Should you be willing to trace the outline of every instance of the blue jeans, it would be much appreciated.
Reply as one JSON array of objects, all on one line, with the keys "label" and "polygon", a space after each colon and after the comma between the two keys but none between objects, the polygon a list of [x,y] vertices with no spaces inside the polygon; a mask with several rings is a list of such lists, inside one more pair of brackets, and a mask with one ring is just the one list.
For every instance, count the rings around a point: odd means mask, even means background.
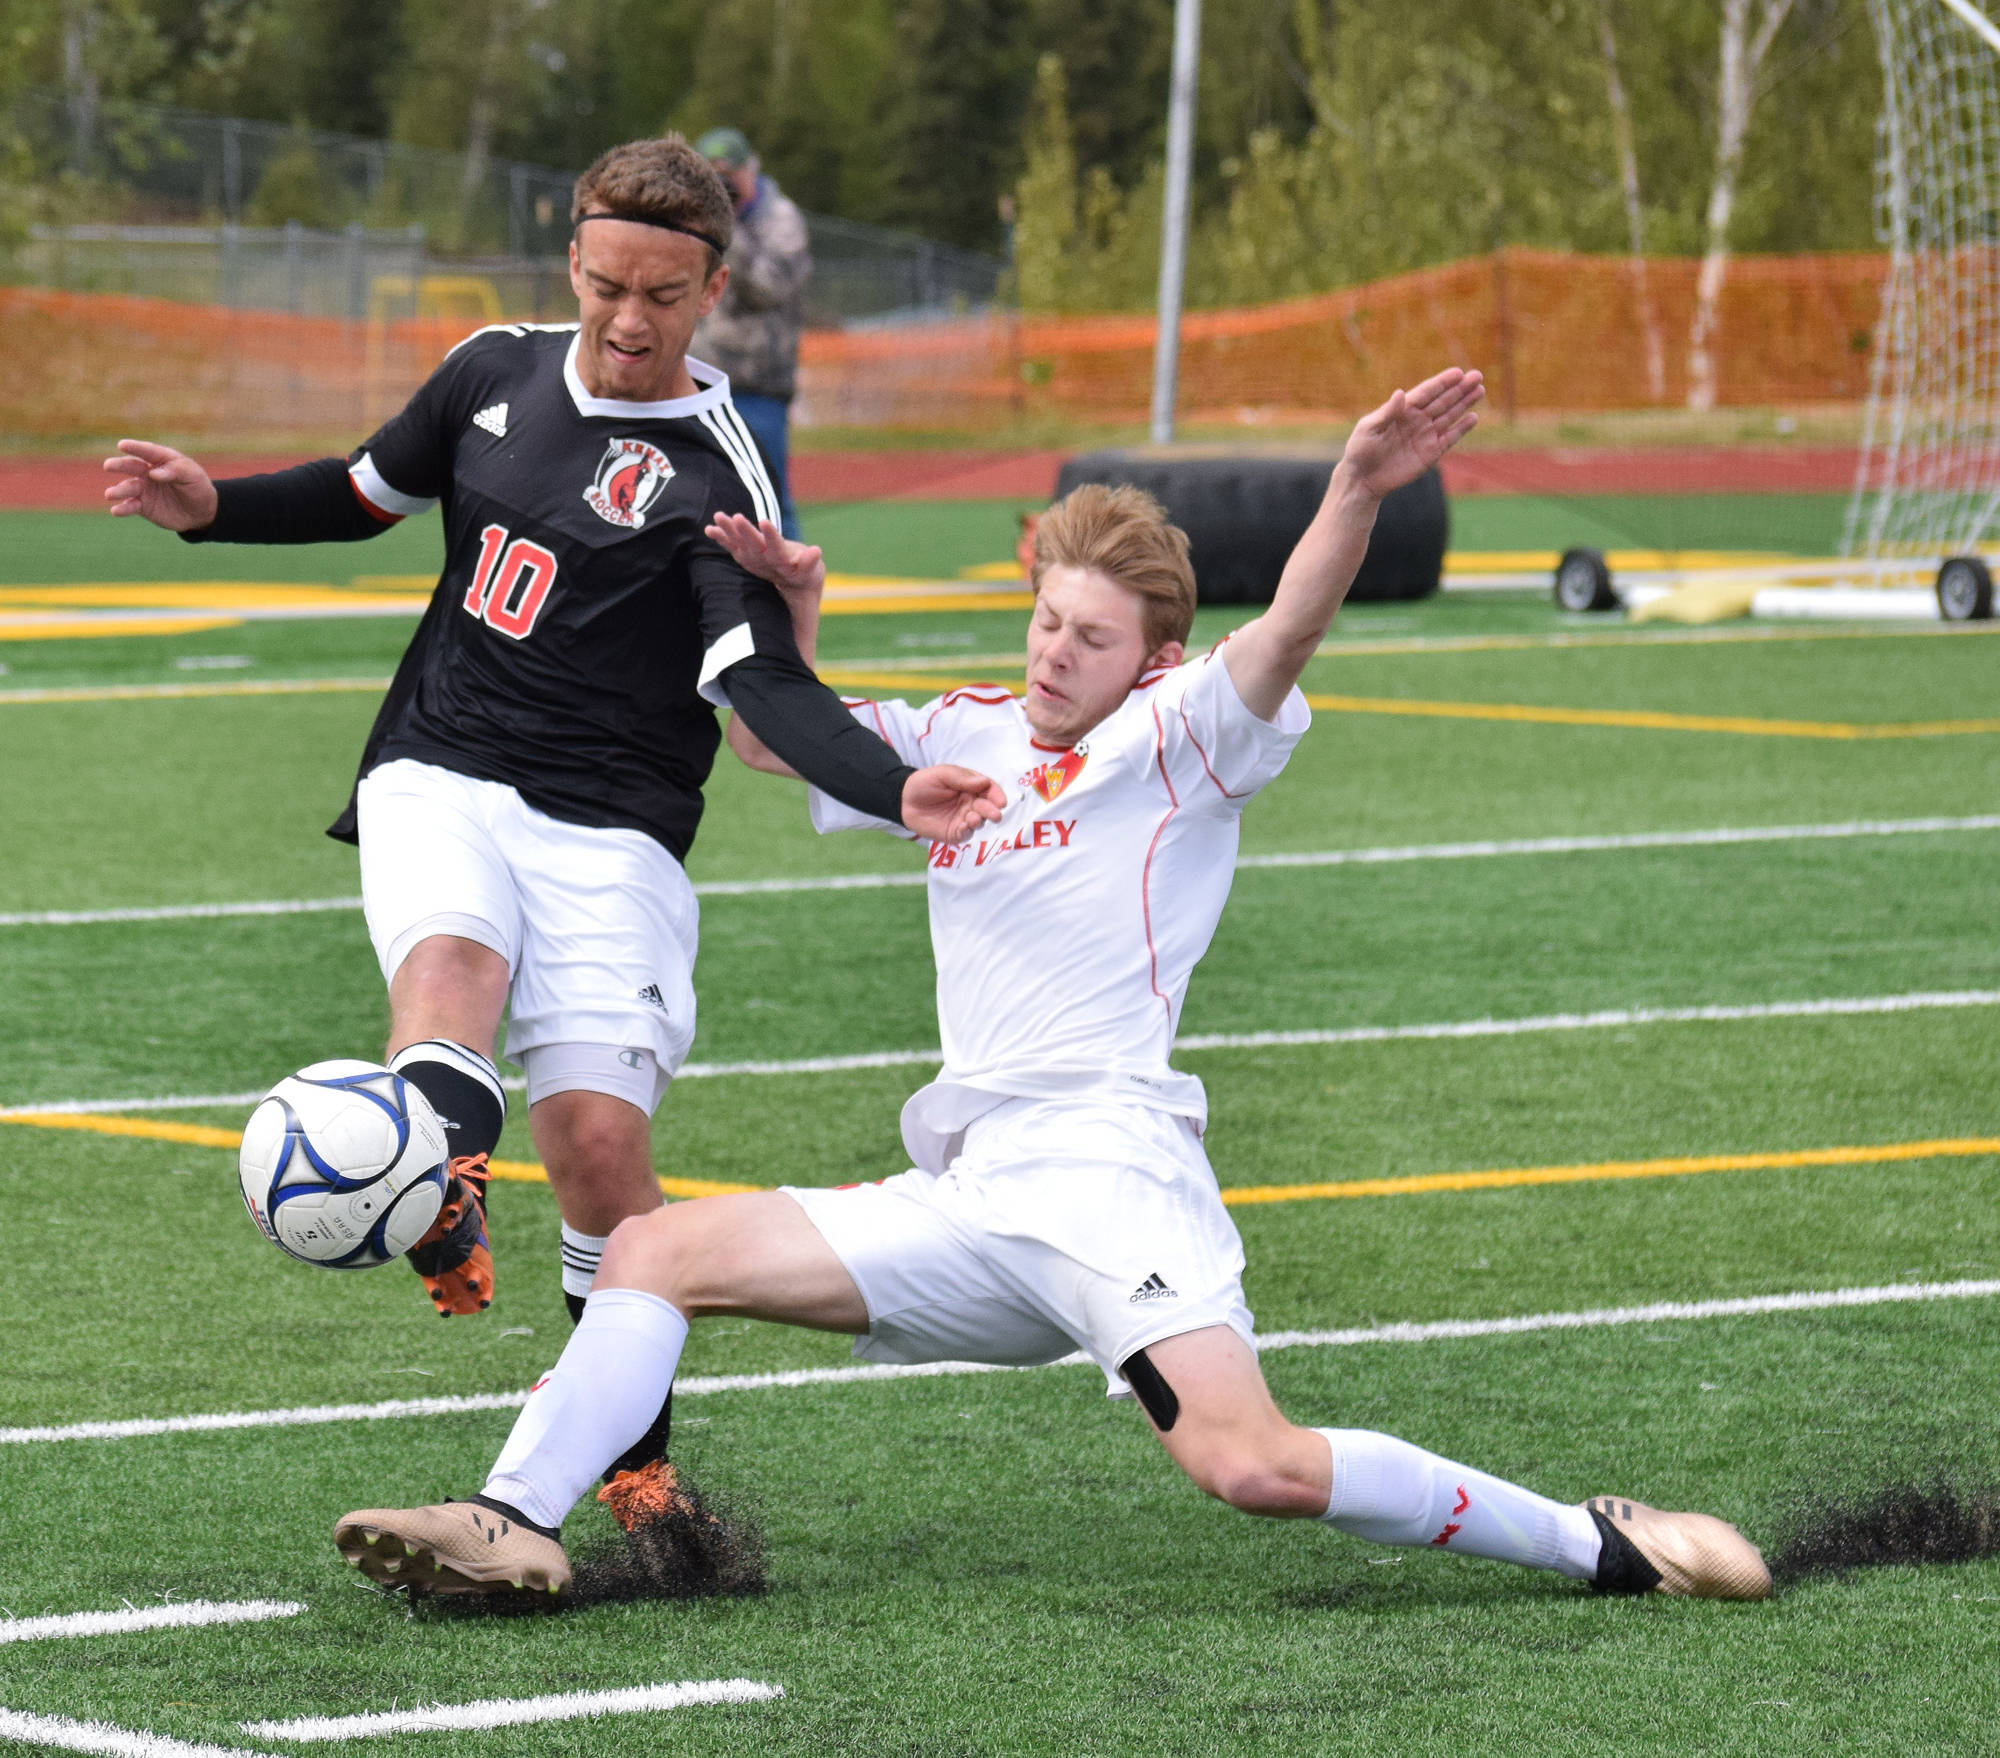
[{"label": "blue jeans", "polygon": [[788,438],[789,400],[733,390],[731,400],[756,442],[779,499],[782,529],[787,538],[800,540],[800,529],[788,482]]}]

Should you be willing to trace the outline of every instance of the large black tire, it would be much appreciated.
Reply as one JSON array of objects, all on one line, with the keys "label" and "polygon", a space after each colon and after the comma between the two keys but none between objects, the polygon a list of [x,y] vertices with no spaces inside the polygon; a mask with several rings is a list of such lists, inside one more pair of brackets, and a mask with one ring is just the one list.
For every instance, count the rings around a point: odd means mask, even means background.
[{"label": "large black tire", "polygon": [[1992,619],[1994,612],[1994,584],[1987,563],[1979,556],[1958,556],[1949,558],[1942,564],[1936,577],[1935,591],[1943,620],[1955,622]]},{"label": "large black tire", "polygon": [[1562,554],[1553,578],[1553,595],[1557,607],[1569,613],[1602,612],[1618,609],[1620,602],[1613,588],[1611,573],[1601,550],[1575,546]]},{"label": "large black tire", "polygon": [[[1190,455],[1105,451],[1077,456],[1062,465],[1057,486],[1058,499],[1083,483],[1131,484],[1152,493],[1188,536],[1201,604],[1269,604],[1288,557],[1322,502],[1335,460],[1325,456]],[[1355,600],[1416,600],[1437,591],[1450,529],[1442,480],[1435,469],[1383,501],[1368,550],[1348,596]]]}]

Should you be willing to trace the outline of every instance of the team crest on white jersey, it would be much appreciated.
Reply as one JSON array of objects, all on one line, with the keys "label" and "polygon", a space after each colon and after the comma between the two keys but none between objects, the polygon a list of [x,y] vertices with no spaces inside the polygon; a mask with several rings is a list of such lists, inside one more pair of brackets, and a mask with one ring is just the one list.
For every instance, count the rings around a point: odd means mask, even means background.
[{"label": "team crest on white jersey", "polygon": [[1054,762],[1034,766],[1020,778],[1020,785],[1031,788],[1046,802],[1052,803],[1083,769],[1088,759],[1089,747],[1087,742],[1082,741]]},{"label": "team crest on white jersey", "polygon": [[635,438],[610,439],[591,485],[583,491],[583,499],[602,519],[618,527],[637,530],[645,525],[645,512],[676,472],[664,453],[654,444]]}]

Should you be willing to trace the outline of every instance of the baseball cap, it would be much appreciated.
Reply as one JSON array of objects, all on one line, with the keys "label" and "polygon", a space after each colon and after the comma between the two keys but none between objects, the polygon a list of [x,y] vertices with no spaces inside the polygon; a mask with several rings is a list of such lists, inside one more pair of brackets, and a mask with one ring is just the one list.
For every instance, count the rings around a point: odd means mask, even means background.
[{"label": "baseball cap", "polygon": [[697,151],[718,167],[731,170],[739,169],[756,155],[744,133],[733,127],[718,127],[705,132],[695,143]]}]

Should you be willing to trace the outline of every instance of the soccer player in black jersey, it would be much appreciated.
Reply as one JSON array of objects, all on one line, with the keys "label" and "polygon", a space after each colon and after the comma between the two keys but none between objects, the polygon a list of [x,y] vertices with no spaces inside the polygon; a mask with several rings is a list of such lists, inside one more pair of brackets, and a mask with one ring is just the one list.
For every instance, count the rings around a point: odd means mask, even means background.
[{"label": "soccer player in black jersey", "polygon": [[329,834],[359,843],[364,906],[392,1003],[388,1062],[429,1097],[452,1132],[454,1184],[439,1223],[411,1255],[441,1314],[476,1312],[491,1303],[493,1270],[484,1232],[485,1167],[505,1114],[493,1053],[502,1010],[512,1001],[506,1053],[525,1067],[532,1131],[562,1212],[564,1290],[577,1314],[612,1228],[661,1204],[650,1155],[649,1119],[693,1040],[696,903],[683,869],[719,738],[715,708],[731,706],[773,751],[846,805],[949,841],[998,816],[1005,797],[985,776],[947,766],[914,771],[848,714],[799,657],[784,602],[703,532],[723,512],[776,523],[779,504],[722,375],[685,354],[695,326],[725,289],[733,203],[715,171],[677,135],[613,148],[577,181],[570,262],[578,325],[494,325],[458,345],[404,409],[351,456],[219,483],[170,447],[121,440],[107,497],[113,515],[141,516],[196,543],[361,540],[441,504],[448,542],[443,574],[367,739],[354,797]]}]

